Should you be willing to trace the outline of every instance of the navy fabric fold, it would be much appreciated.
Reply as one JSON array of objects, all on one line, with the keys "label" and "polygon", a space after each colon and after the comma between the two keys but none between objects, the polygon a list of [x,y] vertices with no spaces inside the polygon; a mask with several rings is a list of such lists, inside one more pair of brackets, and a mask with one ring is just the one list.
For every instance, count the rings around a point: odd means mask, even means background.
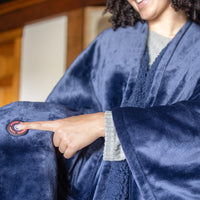
[{"label": "navy fabric fold", "polygon": [[117,108],[113,110],[114,119],[119,138],[124,150],[125,154],[133,175],[145,199],[158,199],[162,200],[167,199],[180,199],[184,200],[200,198],[200,190],[199,186],[200,180],[200,165],[199,167],[200,157],[199,155],[200,149],[199,145],[200,141],[200,128],[199,124],[200,116],[200,102],[181,102],[168,106],[157,106],[149,108],[135,108],[131,107],[123,108]]}]

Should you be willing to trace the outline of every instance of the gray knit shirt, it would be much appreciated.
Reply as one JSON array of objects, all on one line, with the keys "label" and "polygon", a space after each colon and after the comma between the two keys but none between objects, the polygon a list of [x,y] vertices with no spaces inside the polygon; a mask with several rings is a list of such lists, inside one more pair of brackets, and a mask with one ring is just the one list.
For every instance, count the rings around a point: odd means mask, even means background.
[{"label": "gray knit shirt", "polygon": [[[104,150],[103,159],[109,161],[118,161],[126,159],[116,131],[113,120],[111,111],[106,111],[105,114],[105,139]],[[156,58],[164,47],[169,43],[171,39],[158,34],[152,31],[149,31],[148,39],[148,43],[147,43],[149,50],[149,66],[150,68]]]}]

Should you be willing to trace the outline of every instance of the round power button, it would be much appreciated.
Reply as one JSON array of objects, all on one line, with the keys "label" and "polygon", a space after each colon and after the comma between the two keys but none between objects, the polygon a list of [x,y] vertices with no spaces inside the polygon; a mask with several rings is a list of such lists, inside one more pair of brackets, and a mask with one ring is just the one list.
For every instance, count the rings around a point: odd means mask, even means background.
[{"label": "round power button", "polygon": [[18,120],[14,121],[8,124],[7,126],[7,130],[9,133],[10,134],[17,137],[22,136],[26,134],[27,134],[28,130],[27,129],[23,129],[21,130],[17,129],[16,125],[17,127],[17,125],[22,123],[22,121],[16,121]]}]

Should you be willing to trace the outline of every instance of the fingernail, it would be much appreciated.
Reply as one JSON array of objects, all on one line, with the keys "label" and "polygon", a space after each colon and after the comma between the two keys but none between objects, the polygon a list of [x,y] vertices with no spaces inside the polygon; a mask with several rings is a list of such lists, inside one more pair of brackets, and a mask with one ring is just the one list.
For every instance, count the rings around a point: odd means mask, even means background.
[{"label": "fingernail", "polygon": [[24,129],[24,126],[21,124],[19,124],[15,126],[16,128],[16,129],[20,130]]}]

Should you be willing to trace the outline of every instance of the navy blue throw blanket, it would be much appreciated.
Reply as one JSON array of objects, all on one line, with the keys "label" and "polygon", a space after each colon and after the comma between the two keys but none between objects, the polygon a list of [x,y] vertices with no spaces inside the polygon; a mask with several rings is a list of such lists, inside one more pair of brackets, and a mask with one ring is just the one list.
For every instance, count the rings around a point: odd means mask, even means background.
[{"label": "navy blue throw blanket", "polygon": [[[147,48],[148,24],[137,22],[135,27],[119,28],[115,31],[109,29],[100,34],[82,54],[77,58],[49,96],[45,103],[16,102],[0,109],[0,199],[11,200],[25,199],[34,200],[38,199],[97,200],[164,200],[168,199],[179,200],[195,200],[200,199],[200,71],[200,26],[188,20],[175,37],[161,53],[150,70],[144,69],[148,60]],[[93,113],[108,110],[112,110],[117,133],[126,156],[126,160],[114,162],[102,160],[104,142],[102,137],[92,144],[77,153],[70,159],[66,159],[52,147],[52,132],[30,131],[24,136],[16,137],[9,135],[6,129],[7,124],[13,120],[32,121],[57,119],[79,114]]]}]

